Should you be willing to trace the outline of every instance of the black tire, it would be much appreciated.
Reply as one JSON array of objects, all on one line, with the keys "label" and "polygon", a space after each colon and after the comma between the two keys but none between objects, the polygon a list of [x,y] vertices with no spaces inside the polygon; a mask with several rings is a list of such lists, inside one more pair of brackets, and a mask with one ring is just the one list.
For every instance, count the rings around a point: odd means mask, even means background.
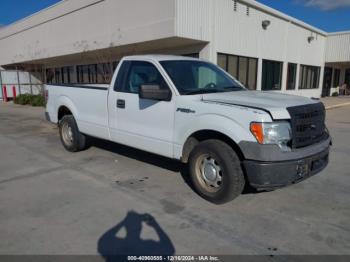
[{"label": "black tire", "polygon": [[[85,135],[81,134],[74,118],[72,115],[65,115],[59,123],[59,130],[61,141],[65,149],[70,152],[78,152],[86,149],[87,147],[87,138]],[[67,137],[66,131],[67,127],[71,132],[71,136]]]},{"label": "black tire", "polygon": [[[209,201],[215,204],[223,204],[231,201],[239,196],[243,191],[245,184],[244,174],[241,167],[241,163],[239,158],[233,149],[225,143],[219,140],[207,140],[198,144],[193,150],[190,155],[189,162],[189,168],[191,180],[195,189],[200,196]],[[208,174],[214,174],[209,181],[204,170],[209,170]],[[208,185],[207,180],[209,183],[215,185]]]}]

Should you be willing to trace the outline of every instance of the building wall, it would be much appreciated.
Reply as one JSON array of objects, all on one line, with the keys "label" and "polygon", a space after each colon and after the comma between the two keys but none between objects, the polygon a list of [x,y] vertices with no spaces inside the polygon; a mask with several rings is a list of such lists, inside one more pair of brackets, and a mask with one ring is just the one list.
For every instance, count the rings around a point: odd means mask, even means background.
[{"label": "building wall", "polygon": [[327,38],[326,57],[326,61],[327,63],[338,62],[350,62],[350,31],[346,32],[342,32],[330,34]]},{"label": "building wall", "polygon": [[[261,89],[262,60],[264,59],[284,62],[282,82],[282,91],[286,91],[287,71],[287,64],[290,62],[298,64],[298,72],[300,64],[321,67],[319,85],[319,89],[307,90],[300,90],[288,91],[288,93],[319,97],[321,93],[323,70],[325,62],[325,53],[326,37],[322,32],[301,26],[296,24],[294,20],[282,19],[276,15],[264,11],[252,5],[251,1],[237,1],[236,6],[234,1],[230,0],[177,0],[176,5],[177,22],[176,32],[178,36],[190,38],[194,37],[201,40],[210,42],[209,46],[209,50],[204,49],[200,56],[213,62],[217,62],[217,53],[221,53],[259,58],[258,79],[257,90]],[[262,29],[262,20],[269,20],[271,23],[267,30]],[[309,43],[307,38],[311,36],[315,37],[313,41]],[[297,84],[299,78],[297,73]]]},{"label": "building wall", "polygon": [[[320,97],[323,81],[323,72],[326,59],[350,59],[349,48],[337,42],[344,42],[343,36],[334,36],[327,40],[327,34],[322,31],[252,0],[143,0],[66,0],[0,30],[0,64],[5,65],[29,63],[43,65],[44,68],[53,68],[76,65],[118,61],[124,55],[148,53],[185,54],[200,52],[200,57],[217,63],[218,53],[256,58],[258,62],[257,89],[261,89],[263,60],[275,60],[283,63],[282,83],[280,92],[284,92],[312,97]],[[300,64],[320,67],[319,88],[303,90],[299,89]],[[286,89],[288,63],[297,63],[296,89],[291,91]],[[272,22],[265,31],[261,26],[264,20]],[[314,38],[309,42],[308,37]]]},{"label": "building wall", "polygon": [[[346,85],[349,90],[350,86],[349,81],[346,81],[346,71],[350,69],[350,31],[345,32],[341,32],[333,33],[329,34],[327,38],[326,53],[326,66],[333,69],[332,82],[331,86],[332,88],[330,95],[334,93],[341,93],[340,88]],[[334,82],[335,76],[335,69],[340,70],[339,82]]]},{"label": "building wall", "polygon": [[4,28],[0,32],[0,60],[2,65],[31,61],[86,52],[93,50],[113,47],[165,38],[174,36],[174,27],[175,9],[174,0],[149,0],[145,1],[131,0],[75,0],[73,1],[63,1],[52,7],[42,11],[37,14]]}]

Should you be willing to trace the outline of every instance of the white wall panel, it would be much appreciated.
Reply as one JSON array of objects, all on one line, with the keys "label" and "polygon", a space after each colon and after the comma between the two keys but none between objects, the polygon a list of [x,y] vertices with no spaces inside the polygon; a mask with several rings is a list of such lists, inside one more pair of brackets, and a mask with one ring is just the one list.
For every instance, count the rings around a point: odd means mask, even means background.
[{"label": "white wall panel", "polygon": [[[237,2],[237,11],[234,11],[234,2],[231,0],[177,0],[177,34],[183,37],[192,38],[210,41],[217,52],[220,52],[281,61],[287,60],[293,62],[314,65],[320,65],[324,63],[325,36],[309,30],[295,24],[259,10],[252,7],[249,8],[249,15],[247,15],[247,5]],[[262,29],[262,20],[268,20],[272,22],[266,31]],[[310,43],[307,40],[310,35],[315,36],[315,40]]]},{"label": "white wall panel", "polygon": [[183,36],[189,38],[207,41],[210,41],[212,38],[212,28],[211,28],[213,12],[214,5],[212,0],[176,0],[176,6],[177,10],[176,11],[177,18],[176,23],[176,32],[178,36]]},{"label": "white wall panel", "polygon": [[350,60],[350,31],[348,32],[344,32],[332,34],[329,35],[327,39],[326,58],[326,62],[349,62]]},{"label": "white wall panel", "polygon": [[145,1],[133,0],[93,0],[66,0],[35,15],[0,30],[0,60],[2,65],[10,64],[66,55],[100,49],[170,37],[175,35],[175,0],[149,0]]},{"label": "white wall panel", "polygon": [[[286,55],[287,60],[296,63],[304,64],[308,65],[323,66],[325,61],[325,55],[326,37],[324,36],[297,26],[295,24],[289,23],[289,31],[285,49]],[[308,40],[309,37],[315,37],[310,43]]]},{"label": "white wall panel", "polygon": [[[261,86],[261,61],[264,59],[280,61],[284,63],[282,90],[286,90],[287,70],[287,66],[288,62],[323,67],[325,62],[325,54],[326,38],[325,33],[287,16],[268,8],[264,11],[258,3],[251,1],[237,1],[237,7],[234,11],[234,1],[230,0],[176,0],[177,28],[177,35],[183,37],[204,40],[210,43],[205,51],[206,55],[201,57],[207,58],[216,63],[216,53],[224,53],[259,58],[258,78],[257,80],[258,90]],[[321,90],[295,90],[288,93],[300,94],[308,96],[319,96]],[[262,21],[268,20],[272,23],[265,31],[262,27]],[[311,36],[315,37],[313,41],[309,42],[307,38]],[[321,75],[320,84],[323,80],[323,76]]]}]

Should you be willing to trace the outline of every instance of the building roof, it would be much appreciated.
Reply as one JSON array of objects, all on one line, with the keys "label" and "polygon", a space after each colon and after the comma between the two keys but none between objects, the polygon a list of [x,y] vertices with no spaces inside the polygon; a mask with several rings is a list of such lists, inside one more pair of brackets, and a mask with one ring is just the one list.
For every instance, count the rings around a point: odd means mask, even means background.
[{"label": "building roof", "polygon": [[[325,36],[329,35],[328,34],[328,33],[318,28],[304,22],[300,20],[290,16],[268,6],[258,2],[255,0],[237,0],[237,1],[245,4],[257,9],[284,20],[288,21],[297,25],[315,32]],[[30,18],[57,6],[68,0],[62,0],[57,3],[53,5],[39,11],[27,17],[25,17],[8,25],[3,26],[1,24],[0,27],[2,29],[24,21]]]},{"label": "building roof", "polygon": [[330,36],[341,35],[350,34],[350,31],[341,31],[339,32],[334,32],[327,34]]}]

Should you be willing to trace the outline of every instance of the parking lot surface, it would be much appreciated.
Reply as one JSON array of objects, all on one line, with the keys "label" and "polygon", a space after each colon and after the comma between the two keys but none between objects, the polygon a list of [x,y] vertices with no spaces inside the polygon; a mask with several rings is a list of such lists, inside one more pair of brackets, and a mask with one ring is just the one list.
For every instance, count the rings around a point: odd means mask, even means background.
[{"label": "parking lot surface", "polygon": [[0,104],[0,254],[98,254],[103,255],[113,252],[117,254],[133,253],[145,255],[160,251],[164,254],[262,254],[266,255],[289,254],[350,254],[350,106],[327,111],[327,124],[334,139],[329,166],[321,173],[299,184],[272,192],[261,193],[247,192],[229,204],[217,206],[205,201],[195,193],[187,182],[186,169],[178,162],[109,142],[94,140],[91,148],[86,151],[74,154],[66,152],[61,145],[57,127],[44,121],[44,109]]}]

